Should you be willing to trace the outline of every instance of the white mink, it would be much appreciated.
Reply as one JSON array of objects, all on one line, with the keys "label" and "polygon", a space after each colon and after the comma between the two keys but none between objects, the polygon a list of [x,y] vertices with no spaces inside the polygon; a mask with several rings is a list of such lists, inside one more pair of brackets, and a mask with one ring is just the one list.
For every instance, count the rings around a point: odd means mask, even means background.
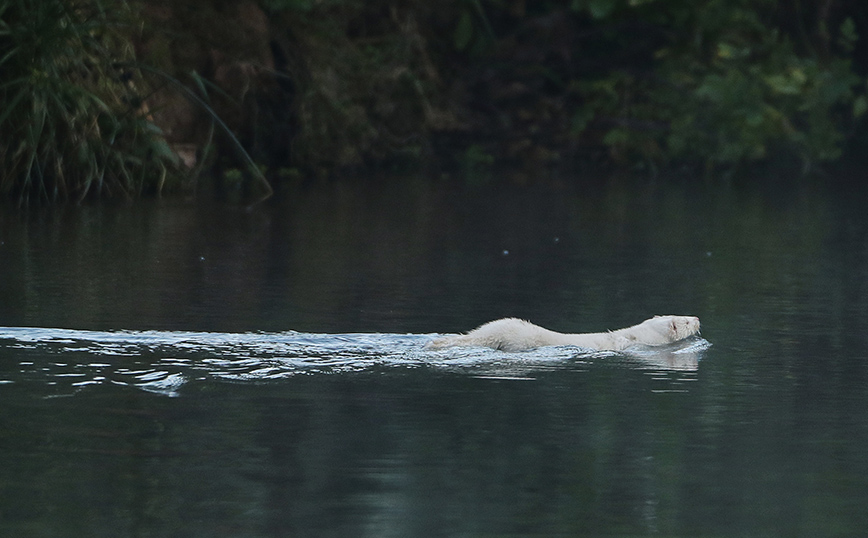
[{"label": "white mink", "polygon": [[569,345],[598,350],[622,350],[635,345],[647,345],[654,346],[672,343],[700,333],[700,320],[693,316],[669,316],[656,316],[633,326],[609,332],[595,333],[567,334],[552,331],[523,320],[515,318],[504,318],[487,323],[466,334],[442,337],[429,342],[425,348],[432,349],[460,346],[473,347],[487,347],[509,352],[524,351],[543,346],[560,346]]}]

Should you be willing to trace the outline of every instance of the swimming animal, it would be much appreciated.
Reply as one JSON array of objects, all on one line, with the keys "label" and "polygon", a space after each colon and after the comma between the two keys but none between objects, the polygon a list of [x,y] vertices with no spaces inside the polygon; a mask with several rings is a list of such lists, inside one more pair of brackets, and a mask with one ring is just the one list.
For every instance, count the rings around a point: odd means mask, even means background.
[{"label": "swimming animal", "polygon": [[426,345],[426,349],[439,349],[458,346],[475,347],[487,347],[509,352],[524,351],[544,346],[562,346],[569,345],[598,350],[621,350],[637,345],[657,346],[675,342],[700,333],[700,322],[697,316],[654,316],[634,326],[613,331],[597,333],[565,334],[549,330],[524,320],[513,318],[505,318],[489,322],[465,334],[448,336],[433,340]]}]

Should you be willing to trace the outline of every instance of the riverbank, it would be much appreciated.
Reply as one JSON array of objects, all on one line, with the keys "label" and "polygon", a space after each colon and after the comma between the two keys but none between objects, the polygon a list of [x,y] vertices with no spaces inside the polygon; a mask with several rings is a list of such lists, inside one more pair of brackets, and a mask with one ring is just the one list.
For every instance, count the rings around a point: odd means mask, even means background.
[{"label": "riverbank", "polygon": [[[758,6],[709,0],[685,6],[622,0],[577,0],[568,6],[471,0],[434,5],[415,0],[400,3],[296,0],[193,0],[182,5],[164,0],[148,0],[109,12],[102,0],[88,0],[72,7],[59,0],[40,4],[44,21],[65,20],[53,26],[55,46],[22,53],[52,24],[34,25],[12,8],[1,15],[10,32],[0,42],[11,81],[0,93],[4,108],[0,146],[6,164],[2,191],[14,197],[47,199],[155,192],[194,184],[202,171],[212,168],[226,183],[262,196],[276,183],[352,170],[432,168],[477,178],[493,167],[508,167],[530,182],[542,169],[580,166],[644,172],[680,168],[702,175],[769,161],[794,162],[806,172],[839,159],[847,145],[861,139],[868,103],[864,81],[866,46],[859,38],[868,19],[852,2],[804,2],[798,11],[779,1]],[[92,43],[83,59],[65,45],[76,39]],[[43,88],[40,100],[29,100],[23,88]],[[45,118],[70,118],[46,130]],[[59,87],[67,96],[56,100]]]}]

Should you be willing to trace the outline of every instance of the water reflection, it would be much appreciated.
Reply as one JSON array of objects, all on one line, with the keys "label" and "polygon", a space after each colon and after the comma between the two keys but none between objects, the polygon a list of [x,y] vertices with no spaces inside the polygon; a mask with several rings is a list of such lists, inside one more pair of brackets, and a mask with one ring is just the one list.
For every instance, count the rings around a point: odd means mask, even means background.
[{"label": "water reflection", "polygon": [[648,347],[628,350],[626,355],[634,358],[638,366],[648,368],[656,368],[665,370],[696,371],[699,367],[699,362],[704,351],[712,345],[706,340],[700,337],[685,340],[672,345],[655,348]]},{"label": "water reflection", "polygon": [[424,345],[438,335],[412,334],[321,334],[295,332],[271,333],[224,333],[156,331],[85,331],[62,329],[0,327],[0,351],[10,359],[17,359],[18,371],[0,372],[6,383],[43,380],[60,391],[104,384],[124,385],[175,397],[183,385],[191,380],[265,381],[304,375],[360,371],[375,367],[432,368],[491,379],[534,379],[534,375],[546,370],[581,369],[592,363],[606,361],[625,367],[662,370],[696,371],[702,354],[711,344],[697,336],[669,346],[636,348],[623,352],[603,352],[571,347],[546,347],[522,353],[507,353],[486,348],[455,348],[433,351],[424,349]]}]

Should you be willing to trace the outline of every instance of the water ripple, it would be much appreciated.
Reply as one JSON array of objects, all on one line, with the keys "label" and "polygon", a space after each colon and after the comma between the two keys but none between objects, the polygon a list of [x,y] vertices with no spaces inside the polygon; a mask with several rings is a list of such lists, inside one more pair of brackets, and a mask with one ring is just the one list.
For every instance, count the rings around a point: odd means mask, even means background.
[{"label": "water ripple", "polygon": [[202,379],[214,379],[238,382],[272,380],[307,374],[331,374],[364,370],[376,367],[430,367],[492,379],[528,380],[542,372],[557,369],[583,370],[596,361],[616,358],[613,363],[633,368],[688,372],[697,370],[700,357],[711,344],[700,338],[690,339],[671,347],[635,349],[625,353],[591,351],[573,347],[549,347],[523,353],[506,353],[484,348],[455,348],[443,350],[426,350],[423,345],[440,334],[393,334],[371,333],[319,334],[290,331],[279,333],[231,333],[152,331],[86,331],[63,329],[16,327],[0,327],[0,353],[18,358],[15,371],[0,370],[0,384],[42,380],[61,392],[102,384],[124,385],[174,397],[187,382]]}]

